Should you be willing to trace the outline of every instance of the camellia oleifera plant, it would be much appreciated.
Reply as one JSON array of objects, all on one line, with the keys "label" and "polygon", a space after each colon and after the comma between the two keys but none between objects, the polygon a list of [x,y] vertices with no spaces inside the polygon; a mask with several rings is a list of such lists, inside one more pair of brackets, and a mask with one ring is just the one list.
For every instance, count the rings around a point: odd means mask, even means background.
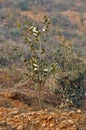
[{"label": "camellia oleifera plant", "polygon": [[[48,37],[46,36],[48,36],[49,20],[46,16],[44,16],[43,21],[41,25],[36,24],[38,23],[33,23],[31,22],[26,18],[23,29],[21,30],[23,30],[23,34],[24,42],[27,43],[28,46],[30,50],[30,58],[28,62],[28,60],[24,60],[26,65],[29,70],[29,75],[30,77],[37,87],[38,95],[37,93],[38,97],[39,104],[41,107],[41,91],[45,84],[46,80],[49,76],[50,75],[50,71],[49,60],[47,60],[47,55],[46,42]],[[19,25],[18,26],[22,28],[19,23]]]},{"label": "camellia oleifera plant", "polygon": [[58,93],[62,95],[61,106],[62,107],[66,107],[73,106],[80,107],[82,104],[83,99],[85,91],[85,86],[84,88],[83,82],[85,79],[85,71],[86,73],[85,67],[77,54],[74,53],[74,51],[73,44],[65,39],[65,38],[60,35],[59,36],[60,32],[58,35],[58,36],[60,43],[60,44],[55,55],[55,62],[57,65],[57,72],[56,70],[57,75],[56,80],[59,86],[57,90],[55,91],[58,95]]},{"label": "camellia oleifera plant", "polygon": [[29,60],[26,59],[24,60],[27,67],[29,71],[28,75],[35,84],[37,88],[38,96],[38,100],[40,108],[42,104],[41,101],[41,97],[42,89],[45,85],[46,81],[52,73],[56,75],[56,80],[58,84],[56,89],[55,92],[57,94],[59,93],[61,97],[61,107],[71,106],[81,106],[83,97],[85,92],[83,84],[83,82],[85,78],[85,73],[86,71],[84,66],[82,62],[80,61],[78,56],[74,52],[73,45],[62,36],[60,30],[58,33],[59,46],[57,47],[57,51],[53,53],[51,59],[48,56],[47,47],[48,35],[49,23],[49,19],[45,16],[43,20],[45,20],[40,24],[42,25],[35,23],[31,22],[27,19],[26,18],[23,28],[19,23],[18,27],[22,29],[20,30],[23,30],[23,34],[24,42],[27,43],[28,46],[30,50],[30,56]]}]

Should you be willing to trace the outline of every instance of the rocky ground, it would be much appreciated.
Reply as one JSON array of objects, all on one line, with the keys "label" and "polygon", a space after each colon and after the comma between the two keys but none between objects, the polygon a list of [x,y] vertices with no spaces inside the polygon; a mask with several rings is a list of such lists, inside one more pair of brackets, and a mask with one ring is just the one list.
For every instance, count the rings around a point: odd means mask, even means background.
[{"label": "rocky ground", "polygon": [[[47,97],[47,106],[48,106],[45,110],[44,108],[40,110],[38,109],[38,105],[36,101],[36,97],[30,95],[30,93],[21,92],[18,90],[19,91],[7,90],[2,91],[1,89],[0,94],[0,130],[86,130],[86,111],[81,109],[73,109],[69,110],[65,109],[59,109],[57,108],[55,103],[52,104],[52,102],[53,98],[49,99],[49,97]],[[49,102],[50,100],[51,102]]]},{"label": "rocky ground", "polygon": [[42,110],[40,111],[34,112],[30,111],[24,112],[26,111],[21,111],[18,109],[17,108],[9,109],[1,107],[0,110],[0,130],[86,130],[86,113],[81,111],[81,110],[67,112],[65,111],[63,112],[59,110],[56,111],[58,112],[48,112],[47,110],[43,111]]}]

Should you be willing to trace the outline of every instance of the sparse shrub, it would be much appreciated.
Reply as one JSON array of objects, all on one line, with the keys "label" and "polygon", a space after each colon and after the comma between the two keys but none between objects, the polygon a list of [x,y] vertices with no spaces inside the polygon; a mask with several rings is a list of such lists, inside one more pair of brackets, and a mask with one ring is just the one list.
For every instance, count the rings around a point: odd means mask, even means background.
[{"label": "sparse shrub", "polygon": [[80,107],[82,104],[82,100],[84,96],[85,91],[84,87],[83,82],[85,78],[85,68],[82,62],[80,61],[78,56],[76,55],[78,54],[74,54],[73,47],[72,43],[70,43],[62,37],[60,37],[61,44],[60,45],[57,50],[55,60],[56,60],[57,68],[57,81],[59,85],[59,87],[55,92],[56,94],[60,93],[62,97],[62,102],[63,106],[65,105],[72,106],[70,105],[75,105],[76,107]]}]

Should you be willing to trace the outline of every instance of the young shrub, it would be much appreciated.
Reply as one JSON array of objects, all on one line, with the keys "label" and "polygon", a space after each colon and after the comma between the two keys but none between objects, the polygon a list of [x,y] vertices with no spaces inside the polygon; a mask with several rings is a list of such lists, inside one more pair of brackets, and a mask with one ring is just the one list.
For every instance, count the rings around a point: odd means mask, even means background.
[{"label": "young shrub", "polygon": [[[27,18],[24,25],[23,32],[24,42],[27,43],[28,46],[30,50],[30,59],[28,62],[27,59],[24,60],[28,69],[29,69],[29,72],[31,80],[35,83],[38,89],[38,95],[37,93],[38,97],[40,107],[41,105],[41,94],[42,88],[43,88],[47,78],[48,78],[48,77],[50,73],[50,68],[49,63],[47,56],[46,42],[47,38],[48,31],[49,25],[49,19],[45,16],[44,18],[43,25],[37,25],[36,23],[32,23],[28,21],[28,20]],[[20,29],[20,24],[19,27]]]},{"label": "young shrub", "polygon": [[70,43],[61,36],[60,37],[60,44],[57,50],[55,58],[55,61],[57,65],[57,81],[59,85],[59,88],[54,92],[59,93],[62,95],[62,100],[61,100],[63,108],[65,106],[70,106],[75,105],[76,107],[80,107],[82,104],[82,100],[85,92],[84,89],[83,82],[85,78],[85,73],[86,71],[84,66],[83,63],[82,63],[77,55],[78,54],[75,54],[73,50],[73,46],[72,43]]}]

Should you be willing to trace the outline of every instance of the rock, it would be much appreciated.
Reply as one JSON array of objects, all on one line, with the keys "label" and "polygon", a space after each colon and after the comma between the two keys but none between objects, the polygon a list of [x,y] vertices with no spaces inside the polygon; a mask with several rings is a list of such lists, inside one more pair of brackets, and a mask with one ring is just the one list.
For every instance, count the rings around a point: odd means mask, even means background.
[{"label": "rock", "polygon": [[50,124],[50,128],[53,128],[55,125],[54,124]]},{"label": "rock", "polygon": [[79,108],[77,111],[77,113],[81,113],[82,112]]},{"label": "rock", "polygon": [[42,124],[42,128],[46,127],[46,124]]},{"label": "rock", "polygon": [[74,121],[70,119],[69,118],[68,123],[73,124],[74,124]]},{"label": "rock", "polygon": [[50,121],[54,119],[52,118],[54,117],[50,116],[48,117],[48,121]]},{"label": "rock", "polygon": [[9,114],[14,115],[15,115],[19,113],[19,111],[14,111]]},{"label": "rock", "polygon": [[67,115],[69,116],[71,116],[76,112],[72,111]]},{"label": "rock", "polygon": [[17,130],[23,130],[23,126],[18,126]]}]

